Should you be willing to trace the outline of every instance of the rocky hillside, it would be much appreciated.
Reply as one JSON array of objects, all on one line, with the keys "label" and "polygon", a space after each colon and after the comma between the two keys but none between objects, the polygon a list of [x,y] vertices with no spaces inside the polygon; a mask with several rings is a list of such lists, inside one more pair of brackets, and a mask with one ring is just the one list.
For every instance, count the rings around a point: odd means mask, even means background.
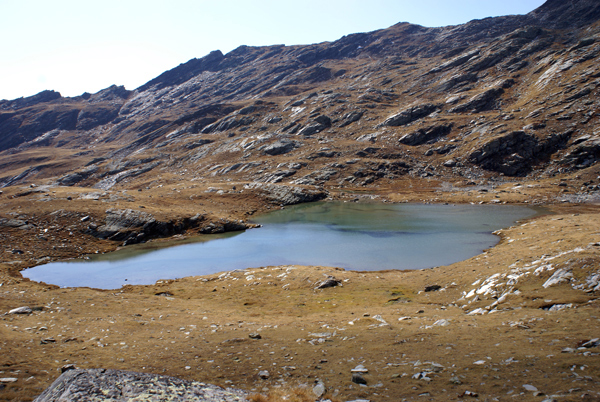
[{"label": "rocky hillside", "polygon": [[[149,187],[154,179],[166,174],[186,180],[244,183],[276,183],[344,188],[384,185],[404,175],[473,182],[502,177],[549,177],[581,171],[596,173],[600,152],[600,136],[597,132],[600,84],[600,3],[594,0],[551,0],[527,15],[483,19],[456,26],[430,28],[403,23],[379,31],[349,35],[336,41],[303,46],[240,47],[224,55],[219,50],[171,69],[133,91],[115,85],[97,93],[67,99],[50,90],[31,97],[0,101],[0,187],[42,181],[68,186],[87,186],[99,189]],[[586,191],[599,191],[591,181]]]}]

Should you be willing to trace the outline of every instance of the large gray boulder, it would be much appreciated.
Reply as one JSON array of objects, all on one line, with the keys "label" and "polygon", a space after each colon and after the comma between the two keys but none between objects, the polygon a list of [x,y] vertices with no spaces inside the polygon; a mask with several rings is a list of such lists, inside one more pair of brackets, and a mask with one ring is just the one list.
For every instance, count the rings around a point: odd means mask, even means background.
[{"label": "large gray boulder", "polygon": [[106,369],[76,369],[66,371],[33,402],[77,402],[84,401],[88,402],[113,401],[194,401],[217,402],[235,402],[246,401],[245,394],[242,390],[229,389],[194,381],[187,381],[172,377],[152,374]]}]

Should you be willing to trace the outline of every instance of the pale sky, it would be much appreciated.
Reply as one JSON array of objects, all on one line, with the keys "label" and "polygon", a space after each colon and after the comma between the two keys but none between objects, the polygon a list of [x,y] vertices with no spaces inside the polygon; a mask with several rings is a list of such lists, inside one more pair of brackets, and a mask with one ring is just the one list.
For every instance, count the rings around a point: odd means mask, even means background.
[{"label": "pale sky", "polygon": [[461,24],[474,19],[513,14],[525,14],[542,5],[543,0],[258,0],[0,0],[0,99],[13,99],[34,94],[46,89],[59,91],[63,96],[76,96],[86,92],[94,93],[113,84],[123,85],[131,91],[165,71],[194,58],[199,58],[218,48],[225,54],[241,45],[263,46],[277,44],[294,45],[336,40],[347,34],[377,30],[405,21],[430,27]]}]

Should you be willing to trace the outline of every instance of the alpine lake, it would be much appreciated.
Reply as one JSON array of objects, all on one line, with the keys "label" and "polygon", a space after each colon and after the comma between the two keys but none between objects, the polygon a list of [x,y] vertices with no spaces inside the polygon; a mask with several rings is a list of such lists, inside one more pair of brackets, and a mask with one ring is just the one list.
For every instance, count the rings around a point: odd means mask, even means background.
[{"label": "alpine lake", "polygon": [[22,271],[23,277],[64,287],[89,287],[103,289],[117,289],[124,285],[153,284],[158,280],[215,274],[219,272],[271,266],[291,265],[328,266],[360,271],[403,270],[423,269],[450,264],[470,258],[497,244],[501,239],[492,232],[510,226],[519,220],[531,218],[545,212],[540,208],[510,205],[459,205],[320,202],[297,205],[255,217],[253,221],[263,226],[241,232],[199,236],[182,240],[148,243],[128,246],[111,253],[95,255],[80,259],[45,264]]}]

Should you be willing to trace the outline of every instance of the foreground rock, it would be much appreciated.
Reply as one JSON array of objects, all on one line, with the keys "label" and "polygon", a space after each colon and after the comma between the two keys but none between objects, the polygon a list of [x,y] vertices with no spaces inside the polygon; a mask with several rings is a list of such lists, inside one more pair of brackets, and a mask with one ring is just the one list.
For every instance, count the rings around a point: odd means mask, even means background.
[{"label": "foreground rock", "polygon": [[239,390],[221,388],[216,386],[193,381],[187,381],[172,377],[143,373],[104,369],[77,369],[64,372],[60,377],[35,400],[36,402],[81,401],[129,401],[133,400],[156,401],[221,401],[226,402],[245,401],[244,393]]}]

